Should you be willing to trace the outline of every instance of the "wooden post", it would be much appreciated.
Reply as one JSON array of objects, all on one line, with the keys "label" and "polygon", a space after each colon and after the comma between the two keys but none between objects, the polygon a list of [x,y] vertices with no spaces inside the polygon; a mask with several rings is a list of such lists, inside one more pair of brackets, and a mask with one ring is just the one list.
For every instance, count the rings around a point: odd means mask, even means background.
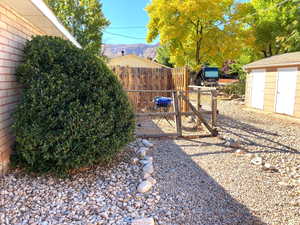
[{"label": "wooden post", "polygon": [[[182,89],[184,92],[185,96],[189,99],[189,70],[187,66],[185,66],[183,72],[183,85]],[[187,103],[185,102],[183,102],[183,112],[187,112],[189,111],[189,107]]]},{"label": "wooden post", "polygon": [[[200,111],[201,107],[201,92],[200,88],[197,88],[197,110]],[[197,121],[197,125],[200,126],[201,124],[201,122],[198,117]]]},{"label": "wooden post", "polygon": [[182,128],[181,113],[181,109],[179,108],[179,104],[177,92],[175,91],[173,92],[172,92],[174,108],[176,115],[175,113],[176,128],[178,136],[181,137],[182,135]]},{"label": "wooden post", "polygon": [[212,90],[211,93],[211,102],[212,114],[211,119],[212,127],[216,127],[217,125],[217,92],[216,90]]},{"label": "wooden post", "polygon": [[197,110],[200,111],[201,107],[201,92],[200,88],[197,88]]}]

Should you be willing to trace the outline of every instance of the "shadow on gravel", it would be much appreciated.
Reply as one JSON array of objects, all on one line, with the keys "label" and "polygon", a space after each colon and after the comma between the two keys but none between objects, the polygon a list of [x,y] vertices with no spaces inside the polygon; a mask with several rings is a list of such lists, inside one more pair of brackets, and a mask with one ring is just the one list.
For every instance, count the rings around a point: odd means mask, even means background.
[{"label": "shadow on gravel", "polygon": [[[158,211],[160,224],[169,225],[268,225],[253,215],[247,207],[236,200],[220,185],[203,169],[192,160],[190,156],[185,153],[182,149],[182,145],[177,145],[173,140],[167,139],[155,141],[156,149],[153,153],[156,172],[156,177],[158,181],[158,187],[160,191],[161,200],[158,207],[164,209]],[[153,126],[160,130],[153,122]]]},{"label": "shadow on gravel", "polygon": [[[257,153],[261,152],[268,153],[274,153],[278,152],[296,154],[300,154],[300,150],[296,149],[274,140],[273,138],[277,138],[279,135],[276,133],[270,132],[260,128],[258,128],[247,123],[224,115],[219,115],[218,122],[222,130],[228,133],[237,137],[242,140],[242,144],[247,145],[252,145],[264,148],[266,150],[262,151],[252,152],[253,153]],[[257,141],[253,141],[253,139],[263,140],[264,144],[258,143]],[[256,123],[260,123],[257,120]]]},{"label": "shadow on gravel", "polygon": [[[247,207],[236,200],[205,171],[200,167],[172,140],[161,140],[156,142],[157,149],[154,152],[155,166],[157,169],[156,175],[159,181],[158,183],[160,192],[162,198],[160,204],[172,214],[167,224],[174,225],[262,225],[267,225],[258,218],[253,215]],[[167,212],[161,212],[160,217],[165,217]]]}]

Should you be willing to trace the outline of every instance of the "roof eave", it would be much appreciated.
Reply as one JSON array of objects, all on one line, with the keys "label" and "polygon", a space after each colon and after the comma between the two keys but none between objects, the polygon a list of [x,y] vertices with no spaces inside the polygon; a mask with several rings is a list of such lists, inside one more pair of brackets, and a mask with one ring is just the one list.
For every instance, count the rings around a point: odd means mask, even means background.
[{"label": "roof eave", "polygon": [[70,41],[79,48],[81,48],[81,46],[74,37],[62,24],[52,11],[43,0],[13,0],[15,1],[7,0],[0,0],[0,3],[4,3],[15,11],[21,16],[23,17],[36,27],[47,35],[52,36],[59,36],[64,38]]},{"label": "roof eave", "polygon": [[300,62],[296,62],[294,63],[287,63],[273,64],[257,65],[248,65],[250,66],[246,65],[242,68],[246,70],[252,69],[265,68],[275,67],[290,66],[295,66],[300,65]]}]

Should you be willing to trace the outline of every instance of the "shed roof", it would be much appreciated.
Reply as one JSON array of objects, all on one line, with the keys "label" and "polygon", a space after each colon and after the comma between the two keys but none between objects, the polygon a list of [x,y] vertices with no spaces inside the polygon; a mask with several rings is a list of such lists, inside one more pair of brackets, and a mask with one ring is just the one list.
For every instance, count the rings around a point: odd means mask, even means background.
[{"label": "shed roof", "polygon": [[285,66],[300,65],[300,50],[299,52],[285,53],[286,54],[277,55],[259,60],[251,63],[244,66],[245,69],[259,68],[272,67]]},{"label": "shed roof", "polygon": [[10,7],[14,10],[20,15],[42,31],[46,34],[50,36],[57,36],[62,37],[71,41],[77,47],[81,48],[80,44],[76,40],[69,31],[65,28],[43,0],[0,0],[0,3],[4,3],[6,5]]}]

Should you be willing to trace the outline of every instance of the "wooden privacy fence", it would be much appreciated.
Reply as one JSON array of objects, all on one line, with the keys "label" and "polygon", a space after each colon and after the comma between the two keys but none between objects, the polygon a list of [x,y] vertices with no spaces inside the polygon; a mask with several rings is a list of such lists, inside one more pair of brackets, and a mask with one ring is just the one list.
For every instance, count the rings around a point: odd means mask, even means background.
[{"label": "wooden privacy fence", "polygon": [[[153,105],[153,101],[154,97],[158,96],[162,96],[171,97],[171,92],[163,92],[165,90],[174,90],[183,91],[188,99],[189,72],[187,68],[178,68],[174,69],[164,68],[145,68],[123,67],[117,66],[111,68],[118,77],[125,90],[155,90],[156,92],[145,93],[143,92],[128,92],[128,95],[131,101],[136,112],[142,112],[149,111]],[[188,105],[184,100],[180,100],[181,109],[184,113],[188,111]],[[157,90],[163,90],[161,92],[157,92]]]},{"label": "wooden privacy fence", "polygon": [[[172,77],[172,89],[179,91],[182,93],[189,99],[189,79],[190,79],[189,75],[189,71],[187,67],[180,67],[182,68],[177,68],[171,69]],[[188,112],[189,110],[189,108],[188,103],[181,98],[182,99],[179,99],[181,107],[182,112]]]}]

